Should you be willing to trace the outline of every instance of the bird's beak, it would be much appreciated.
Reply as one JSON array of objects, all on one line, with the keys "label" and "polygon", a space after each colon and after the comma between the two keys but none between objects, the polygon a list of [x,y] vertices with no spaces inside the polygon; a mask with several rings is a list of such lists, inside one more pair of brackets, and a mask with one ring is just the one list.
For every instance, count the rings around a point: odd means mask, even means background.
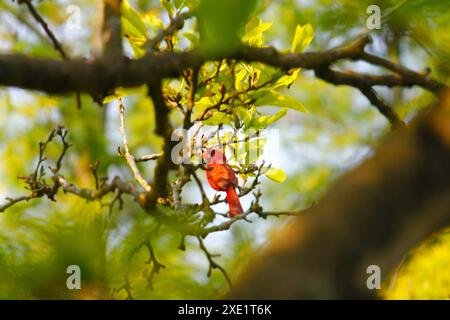
[{"label": "bird's beak", "polygon": [[204,162],[208,163],[211,157],[210,153],[206,148],[202,148],[202,158],[206,161]]}]

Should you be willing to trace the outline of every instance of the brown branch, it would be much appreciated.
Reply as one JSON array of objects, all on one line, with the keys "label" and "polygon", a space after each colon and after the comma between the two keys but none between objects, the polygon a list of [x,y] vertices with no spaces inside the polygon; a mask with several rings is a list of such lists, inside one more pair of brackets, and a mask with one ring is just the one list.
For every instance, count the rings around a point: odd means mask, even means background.
[{"label": "brown branch", "polygon": [[[260,62],[287,70],[294,68],[301,68],[313,70],[321,69],[341,59],[349,59],[356,60],[365,58],[361,47],[366,41],[359,40],[346,46],[321,52],[313,52],[293,54],[282,54],[271,48],[258,48],[244,47],[236,53],[223,56],[205,56],[196,51],[173,53],[162,53],[135,60],[129,60],[125,58],[125,63],[114,72],[110,72],[111,67],[99,61],[89,62],[82,60],[63,62],[51,59],[31,58],[19,55],[0,55],[0,85],[11,86],[43,91],[50,93],[61,94],[77,91],[92,93],[103,93],[108,90],[117,87],[135,87],[143,84],[154,83],[163,78],[179,76],[182,71],[210,60],[229,58],[250,62]],[[398,75],[404,82],[393,83],[392,76],[387,84],[387,86],[407,84],[420,86],[426,89],[432,88],[435,93],[445,86],[426,76],[405,68]],[[384,85],[383,81],[378,80],[377,85]]]},{"label": "brown branch", "polygon": [[37,11],[35,7],[32,4],[30,0],[19,0],[18,3],[21,4],[25,4],[35,20],[40,24],[51,41],[54,47],[59,53],[64,60],[68,60],[69,58],[66,53],[61,44],[58,40],[54,34],[50,29],[47,23]]},{"label": "brown branch", "polygon": [[315,69],[316,76],[328,82],[338,85],[344,84],[352,86],[359,89],[367,98],[379,111],[382,114],[390,121],[394,128],[400,127],[404,124],[394,110],[384,101],[378,96],[372,86],[382,83],[390,87],[392,83],[398,83],[403,82],[403,80],[394,76],[375,76],[351,72],[341,72],[326,68]]},{"label": "brown branch", "polygon": [[235,223],[242,220],[249,221],[248,218],[251,214],[256,214],[261,217],[264,218],[271,216],[275,217],[288,216],[302,216],[306,214],[311,211],[310,208],[304,210],[282,211],[277,212],[275,211],[262,211],[258,207],[257,213],[252,207],[244,213],[236,216],[217,225],[211,226],[203,229],[200,236],[203,238],[212,233],[229,230]]},{"label": "brown branch", "polygon": [[193,16],[191,12],[186,12],[182,13],[176,17],[170,20],[169,26],[167,28],[159,30],[159,31],[156,36],[147,43],[146,46],[148,49],[148,53],[146,54],[151,54],[152,52],[156,50],[161,41],[162,41],[168,36],[172,35],[177,31],[183,28],[185,21]]},{"label": "brown branch", "polygon": [[[69,91],[86,91],[92,94],[106,94],[114,88],[118,86],[126,87],[139,85],[145,83],[158,83],[162,78],[180,75],[185,70],[193,67],[195,71],[200,64],[208,60],[230,58],[250,62],[262,62],[286,70],[299,67],[314,70],[317,76],[333,84],[345,84],[358,88],[392,123],[396,127],[401,123],[394,111],[374,94],[373,85],[396,86],[407,86],[418,85],[436,94],[447,87],[426,75],[415,72],[388,60],[371,55],[364,51],[365,46],[371,41],[367,34],[346,45],[328,51],[293,54],[282,54],[271,48],[253,48],[244,46],[234,54],[211,56],[205,56],[196,51],[177,53],[168,52],[155,55],[148,55],[141,59],[111,65],[99,62],[92,64],[77,65],[78,63],[59,65],[54,61],[29,59],[18,56],[0,56],[0,84],[4,84],[26,88],[43,90],[49,92],[63,93]],[[340,72],[331,70],[330,65],[342,59],[358,60],[365,61],[392,71],[394,75],[377,76],[347,72]],[[31,70],[40,75],[31,79],[27,76]],[[186,122],[190,114],[188,105],[188,111],[185,117]],[[220,108],[220,104],[213,107]]]},{"label": "brown branch", "polygon": [[153,284],[154,276],[160,272],[161,270],[165,268],[165,265],[164,265],[157,259],[152,245],[150,241],[150,236],[144,243],[144,244],[147,248],[149,252],[149,258],[147,262],[147,264],[151,264],[152,266],[151,270],[147,278],[147,287],[153,290]]},{"label": "brown branch", "polygon": [[30,193],[30,194],[13,198],[7,197],[4,199],[8,202],[4,203],[6,204],[0,205],[0,213],[4,212],[10,207],[20,202],[27,201],[28,201],[37,197],[32,193]]},{"label": "brown branch", "polygon": [[[223,55],[206,56],[197,51],[193,51],[177,53],[170,52],[148,55],[141,59],[131,60],[123,58],[125,63],[111,65],[98,61],[87,63],[82,61],[59,63],[53,60],[45,59],[34,59],[17,56],[0,55],[0,84],[28,89],[36,89],[51,93],[88,92],[94,95],[105,95],[116,87],[132,87],[150,83],[159,83],[163,78],[180,76],[185,69],[196,68],[208,60],[233,59],[250,62],[260,62],[287,70],[294,68],[301,68],[314,70],[317,76],[333,84],[343,84],[353,86],[361,90],[376,107],[397,127],[400,121],[394,111],[375,95],[372,86],[381,85],[389,87],[396,86],[419,86],[436,94],[447,87],[425,74],[421,74],[379,57],[369,54],[364,51],[365,46],[371,41],[367,34],[346,45],[325,51],[293,54],[282,54],[271,48],[261,48],[243,47],[236,52]],[[334,71],[329,68],[334,63],[342,59],[359,60],[383,67],[395,73],[383,76]],[[163,121],[162,125],[168,122]]]},{"label": "brown branch", "polygon": [[17,10],[6,2],[0,2],[0,7],[10,13],[13,18],[18,22],[22,24],[36,35],[39,39],[45,43],[49,40],[47,36],[41,33],[37,27],[28,20],[25,16],[22,11]]},{"label": "brown branch", "polygon": [[363,87],[360,90],[367,98],[371,103],[374,106],[378,109],[380,113],[384,115],[392,124],[394,128],[398,128],[404,126],[404,124],[400,119],[399,117],[391,107],[387,105],[387,104],[383,99],[379,97],[373,88]]},{"label": "brown branch", "polygon": [[365,61],[385,68],[394,72],[398,75],[405,81],[406,85],[417,85],[437,94],[447,88],[445,85],[427,76],[427,74],[422,74],[411,70],[405,67],[393,62],[377,56],[370,54],[366,52],[362,52],[360,58]]},{"label": "brown branch", "polygon": [[190,73],[189,82],[190,80],[189,90],[189,94],[187,102],[187,106],[186,111],[184,117],[184,123],[183,125],[185,130],[189,130],[189,129],[192,125],[191,118],[192,112],[194,108],[195,104],[195,97],[198,85],[198,83],[199,67],[194,67]]},{"label": "brown branch", "polygon": [[74,185],[70,183],[61,175],[57,174],[55,177],[62,188],[64,193],[70,193],[88,201],[100,200],[107,194],[113,192],[117,190],[122,194],[127,194],[132,195],[137,199],[138,194],[130,185],[124,182],[118,177],[114,177],[111,183],[105,183],[97,190],[90,189],[84,188],[79,188]]},{"label": "brown branch", "polygon": [[232,283],[225,269],[214,261],[213,256],[207,249],[201,237],[197,237],[197,238],[199,242],[200,249],[204,252],[209,264],[207,275],[209,277],[211,276],[212,272],[212,270],[217,269],[219,269],[224,276],[231,290],[232,286]]},{"label": "brown branch", "polygon": [[156,160],[161,157],[162,157],[163,153],[157,153],[155,154],[145,155],[138,158],[135,158],[135,163],[144,162]]},{"label": "brown branch", "polygon": [[156,165],[154,177],[154,188],[153,201],[158,201],[158,198],[167,198],[168,194],[168,175],[170,170],[175,168],[171,158],[171,152],[175,142],[171,141],[173,129],[170,123],[169,116],[169,109],[165,101],[162,91],[161,82],[157,82],[149,85],[149,94],[153,101],[155,112],[155,122],[156,124],[155,133],[163,138],[163,148],[162,157],[159,157]]},{"label": "brown branch", "polygon": [[[27,184],[26,188],[31,191],[26,195],[15,198],[6,198],[7,202],[0,206],[0,212],[3,212],[14,204],[25,201],[41,198],[45,196],[53,201],[59,190],[75,195],[87,201],[101,201],[108,193],[117,192],[116,197],[120,197],[123,194],[127,194],[132,195],[134,199],[139,199],[139,193],[130,185],[124,182],[118,177],[114,177],[110,183],[104,181],[93,190],[84,188],[79,188],[68,182],[60,172],[62,165],[62,161],[70,144],[66,141],[67,131],[62,127],[56,127],[49,135],[45,141],[39,143],[39,157],[34,171],[29,175],[20,178]],[[59,137],[62,144],[62,150],[56,161],[54,167],[48,167],[50,170],[52,183],[47,182],[44,178],[46,171],[43,165],[47,160],[45,153],[47,147],[56,137]]]},{"label": "brown branch", "polygon": [[152,189],[148,183],[143,177],[136,163],[134,156],[130,153],[126,134],[125,123],[125,115],[124,106],[120,97],[118,101],[120,120],[120,131],[123,141],[124,153],[121,152],[119,147],[118,153],[126,159],[127,163],[133,174],[135,179],[143,188],[146,192],[150,192]]}]

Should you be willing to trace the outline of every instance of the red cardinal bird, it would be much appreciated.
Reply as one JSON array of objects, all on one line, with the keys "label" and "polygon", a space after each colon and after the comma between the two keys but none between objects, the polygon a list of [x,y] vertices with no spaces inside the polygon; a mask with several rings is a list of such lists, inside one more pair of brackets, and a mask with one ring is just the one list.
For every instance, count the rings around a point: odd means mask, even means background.
[{"label": "red cardinal bird", "polygon": [[225,155],[219,149],[212,149],[203,153],[203,157],[207,163],[206,168],[207,180],[212,188],[218,191],[226,191],[226,197],[229,207],[229,212],[231,217],[244,213],[239,198],[235,189],[238,184],[238,180],[232,168],[227,164]]}]

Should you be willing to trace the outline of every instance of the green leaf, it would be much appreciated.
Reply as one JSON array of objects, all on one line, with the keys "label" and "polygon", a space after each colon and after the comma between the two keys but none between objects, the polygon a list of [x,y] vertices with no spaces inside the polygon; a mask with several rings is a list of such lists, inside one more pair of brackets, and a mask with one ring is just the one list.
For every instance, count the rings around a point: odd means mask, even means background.
[{"label": "green leaf", "polygon": [[192,121],[198,120],[203,114],[206,110],[208,108],[214,105],[215,104],[211,97],[204,96],[201,99],[196,102],[195,103],[195,108],[194,106],[193,112],[191,118]]},{"label": "green leaf", "polygon": [[279,111],[273,115],[264,115],[255,119],[251,122],[251,127],[256,129],[260,129],[268,127],[271,124],[277,121],[283,117],[287,114],[287,108],[284,108]]},{"label": "green leaf", "polygon": [[294,38],[292,43],[291,50],[292,53],[296,53],[303,52],[306,47],[310,44],[314,37],[314,32],[313,27],[309,24],[307,24],[303,26],[297,25],[297,26]]},{"label": "green leaf", "polygon": [[282,170],[280,168],[270,167],[265,173],[266,177],[273,181],[278,183],[282,183],[285,181],[286,177],[286,173]]},{"label": "green leaf", "polygon": [[253,108],[249,110],[247,108],[241,107],[237,107],[235,110],[236,113],[240,119],[243,123],[246,128],[249,128],[251,121],[253,120],[254,112]]},{"label": "green leaf", "polygon": [[176,9],[180,9],[183,8],[184,4],[185,6],[185,0],[172,0],[173,2],[173,4]]},{"label": "green leaf", "polygon": [[169,16],[172,17],[174,16],[175,11],[175,7],[172,1],[168,0],[160,0],[161,7],[168,12]]},{"label": "green leaf", "polygon": [[285,86],[289,87],[298,77],[299,73],[301,70],[301,68],[297,68],[295,69],[291,69],[288,74],[281,76],[277,81],[274,87],[273,88]]},{"label": "green leaf", "polygon": [[202,0],[197,13],[198,22],[200,34],[200,49],[214,54],[230,52],[236,50],[241,44],[239,37],[240,32],[248,18],[256,6],[257,0]]},{"label": "green leaf", "polygon": [[132,8],[129,4],[127,0],[123,0],[122,3],[122,18],[123,30],[124,34],[133,36],[132,37],[148,39],[147,29],[144,22],[141,18],[138,12]]},{"label": "green leaf", "polygon": [[144,15],[143,20],[147,27],[155,33],[156,33],[164,27],[163,23],[161,19],[155,15],[151,13],[148,13]]},{"label": "green leaf", "polygon": [[134,56],[138,58],[143,56],[145,53],[145,45],[149,38],[146,27],[146,24],[137,11],[132,8],[126,0],[122,2],[122,15],[121,19],[122,25],[122,31],[124,35],[127,39],[130,45],[133,50]]},{"label": "green leaf", "polygon": [[227,114],[222,112],[214,111],[213,116],[204,121],[203,122],[204,125],[217,126],[215,125],[223,124],[230,125],[231,123],[231,119],[230,115]]},{"label": "green leaf", "polygon": [[244,85],[245,83],[244,79],[246,78],[247,74],[247,69],[242,66],[238,65],[237,69],[236,67],[235,80],[235,86],[236,90],[240,91],[244,89]]},{"label": "green leaf", "polygon": [[306,107],[300,102],[294,98],[290,96],[282,94],[274,90],[263,90],[253,95],[253,98],[256,98],[255,106],[276,106],[296,110],[302,112],[307,112]]},{"label": "green leaf", "polygon": [[263,32],[267,30],[272,26],[272,22],[264,23],[259,22],[261,23],[257,25],[250,30],[242,37],[242,42],[247,43],[251,46],[261,47],[263,44]]}]

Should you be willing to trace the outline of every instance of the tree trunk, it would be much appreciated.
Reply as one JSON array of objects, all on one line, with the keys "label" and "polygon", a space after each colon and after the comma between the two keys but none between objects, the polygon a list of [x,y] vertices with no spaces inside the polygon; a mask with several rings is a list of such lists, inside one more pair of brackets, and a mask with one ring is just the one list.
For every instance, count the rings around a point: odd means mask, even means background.
[{"label": "tree trunk", "polygon": [[450,225],[450,92],[442,94],[438,104],[420,115],[408,126],[390,134],[379,146],[372,157],[339,179],[318,204],[309,210],[305,216],[300,217],[278,234],[252,262],[238,280],[229,298],[238,299],[245,298],[258,299],[375,298],[378,290],[369,290],[367,286],[367,266],[374,265],[380,266],[382,281],[395,268],[410,249],[432,233]]}]

